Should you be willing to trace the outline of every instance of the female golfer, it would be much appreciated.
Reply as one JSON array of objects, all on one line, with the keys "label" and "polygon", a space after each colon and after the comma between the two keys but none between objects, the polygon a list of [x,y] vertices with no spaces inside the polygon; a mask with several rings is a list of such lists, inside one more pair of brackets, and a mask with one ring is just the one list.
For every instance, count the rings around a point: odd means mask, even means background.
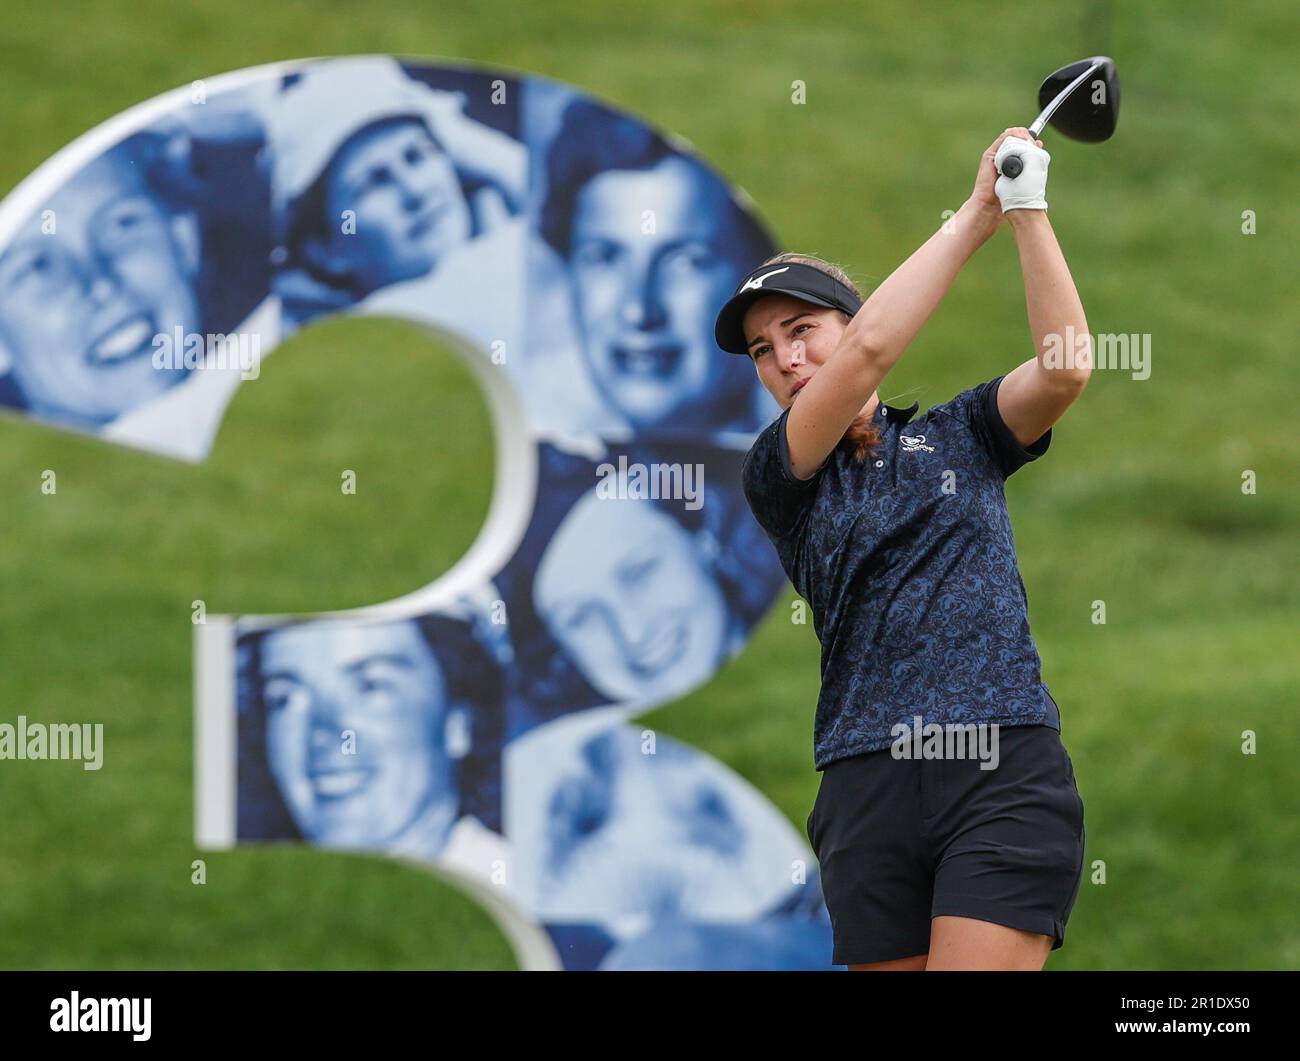
[{"label": "female golfer", "polygon": [[[1059,353],[1061,336],[1088,336],[1085,313],[1047,217],[1044,197],[1049,156],[1024,128],[1011,128],[983,153],[973,192],[956,214],[864,301],[843,269],[808,255],[780,254],[752,270],[717,317],[716,338],[721,349],[751,356],[760,379],[785,411],[756,438],[742,469],[745,494],[798,593],[809,603],[821,646],[821,686],[814,726],[815,766],[823,775],[808,826],[833,924],[835,964],[857,969],[1041,969],[1050,950],[1058,948],[1083,875],[1083,808],[1031,631],[1004,491],[1006,477],[1048,451],[1052,426],[1080,395],[1091,371],[1090,347]],[[1007,219],[1018,243],[1036,357],[913,418],[918,408],[884,405],[876,391],[946,293],[961,267]],[[998,175],[1002,157],[1014,150],[1025,162],[1016,180]]]}]

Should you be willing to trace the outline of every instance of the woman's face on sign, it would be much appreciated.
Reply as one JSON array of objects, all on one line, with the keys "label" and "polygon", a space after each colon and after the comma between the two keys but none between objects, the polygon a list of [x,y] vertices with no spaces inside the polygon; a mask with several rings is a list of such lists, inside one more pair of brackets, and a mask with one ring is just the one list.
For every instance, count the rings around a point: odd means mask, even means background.
[{"label": "woman's face on sign", "polygon": [[[471,227],[470,211],[452,161],[435,142],[423,122],[413,118],[375,123],[350,138],[331,162],[327,196],[327,223],[330,227],[330,252],[336,259],[335,268],[350,275],[357,287],[366,292],[429,273],[446,255],[469,238]],[[356,217],[355,231],[344,234],[341,225],[346,211],[352,211]]]},{"label": "woman's face on sign", "polygon": [[680,695],[711,677],[726,649],[728,625],[728,606],[692,535],[652,500],[603,499],[592,489],[575,505],[547,546],[534,583],[534,604],[554,638],[564,647],[591,685],[615,701],[650,701]]},{"label": "woman's face on sign", "polygon": [[55,195],[44,212],[50,226],[38,215],[0,259],[0,340],[10,355],[16,380],[33,410],[102,424],[169,389],[187,375],[182,362],[155,367],[156,336],[202,331],[194,285],[199,255],[197,225],[193,215],[173,213],[146,188],[131,161],[111,152],[92,163]]},{"label": "woman's face on sign", "polygon": [[451,766],[445,744],[446,686],[431,649],[413,621],[358,625],[327,621],[290,626],[269,634],[262,643],[261,691],[267,714],[267,754],[272,773],[299,828],[308,839],[323,846],[372,847],[394,838],[437,798],[446,798],[452,787]]}]

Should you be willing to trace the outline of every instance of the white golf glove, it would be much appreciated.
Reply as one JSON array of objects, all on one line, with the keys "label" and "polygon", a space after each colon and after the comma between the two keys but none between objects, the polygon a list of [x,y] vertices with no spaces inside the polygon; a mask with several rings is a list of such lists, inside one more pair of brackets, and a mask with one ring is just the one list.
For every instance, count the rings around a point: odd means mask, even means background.
[{"label": "white golf glove", "polygon": [[1021,138],[1008,136],[1000,145],[995,156],[995,166],[1002,175],[1002,161],[1011,153],[1021,156],[1024,168],[1015,179],[1000,175],[995,182],[995,193],[1000,201],[1003,213],[1015,209],[1048,209],[1048,204],[1044,198],[1051,155],[1031,141]]}]

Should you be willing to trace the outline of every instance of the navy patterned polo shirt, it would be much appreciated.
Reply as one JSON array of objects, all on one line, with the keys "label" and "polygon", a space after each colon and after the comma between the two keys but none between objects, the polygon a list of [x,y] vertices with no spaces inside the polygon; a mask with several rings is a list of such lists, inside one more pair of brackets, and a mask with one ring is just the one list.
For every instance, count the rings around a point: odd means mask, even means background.
[{"label": "navy patterned polo shirt", "polygon": [[821,687],[814,724],[814,757],[817,771],[836,760],[889,747],[894,724],[930,723],[1045,724],[1060,728],[1058,709],[1040,675],[1041,661],[1029,629],[1026,594],[1020,573],[1004,490],[1005,478],[1049,449],[1051,428],[1027,448],[1019,445],[996,408],[1000,376],[933,407],[913,423],[919,402],[904,410],[881,404],[875,414],[883,442],[876,455],[858,462],[849,443],[840,443],[810,480],[799,481],[791,470],[785,431],[788,409],[762,431],[745,458],[741,475],[747,500],[799,595],[808,602],[821,648]]}]

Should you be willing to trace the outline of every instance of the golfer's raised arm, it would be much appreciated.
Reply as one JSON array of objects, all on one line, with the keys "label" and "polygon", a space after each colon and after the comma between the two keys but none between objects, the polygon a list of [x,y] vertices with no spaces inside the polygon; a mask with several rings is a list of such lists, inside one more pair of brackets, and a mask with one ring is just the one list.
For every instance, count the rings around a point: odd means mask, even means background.
[{"label": "golfer's raised arm", "polygon": [[1075,284],[1045,210],[1011,210],[1006,215],[1015,233],[1024,279],[1028,317],[1036,354],[1007,374],[999,388],[997,397],[1000,415],[1018,441],[1027,447],[1048,431],[1080,395],[1091,374],[1091,340],[1084,310]]},{"label": "golfer's raised arm", "polygon": [[792,470],[800,477],[810,476],[834,449],[860,411],[949,290],[960,268],[999,227],[1002,217],[996,206],[972,198],[884,281],[863,304],[851,320],[833,354],[803,388],[787,419],[787,437]]}]

